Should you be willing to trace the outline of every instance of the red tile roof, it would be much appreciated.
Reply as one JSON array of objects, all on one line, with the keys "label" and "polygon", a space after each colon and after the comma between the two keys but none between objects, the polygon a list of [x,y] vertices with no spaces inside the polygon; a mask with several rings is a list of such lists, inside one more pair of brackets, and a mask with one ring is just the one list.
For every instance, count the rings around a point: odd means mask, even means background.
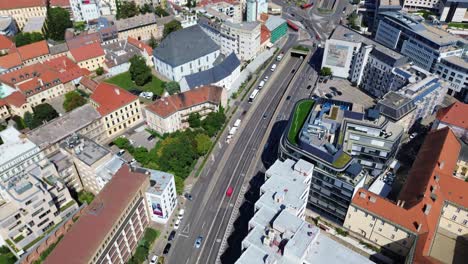
[{"label": "red tile roof", "polygon": [[46,6],[46,1],[44,0],[17,0],[11,1],[7,0],[4,0],[0,1],[0,9],[13,9],[24,8],[40,6]]},{"label": "red tile roof", "polygon": [[50,0],[50,6],[53,7],[58,7],[56,6],[63,7],[68,7],[72,6],[70,4],[70,0]]},{"label": "red tile roof", "polygon": [[9,69],[20,66],[22,65],[22,61],[20,55],[16,52],[14,52],[0,57],[0,67],[5,69]]},{"label": "red tile roof", "polygon": [[112,229],[119,219],[130,205],[133,199],[137,194],[141,190],[148,184],[149,178],[145,174],[130,171],[128,165],[123,165],[95,198],[91,204],[86,208],[84,213],[72,227],[44,262],[46,264],[61,264],[65,263],[72,264],[90,263],[94,255],[103,241],[109,236]]},{"label": "red tile roof", "polygon": [[45,68],[42,64],[34,64],[32,65],[26,66],[20,69],[1,75],[0,76],[0,81],[8,84],[13,86],[17,83],[21,82],[39,75]]},{"label": "red tile roof", "polygon": [[261,42],[259,43],[263,44],[265,42],[270,40],[271,34],[267,27],[263,24],[261,26]]},{"label": "red tile roof", "polygon": [[26,98],[22,93],[18,92],[13,92],[8,96],[2,99],[0,99],[0,105],[13,105],[16,107],[20,107],[26,103]]},{"label": "red tile roof", "polygon": [[440,120],[442,122],[456,126],[461,128],[468,129],[468,116],[464,114],[468,113],[468,104],[465,104],[461,102],[457,102],[447,107],[439,109],[437,113],[436,118]]},{"label": "red tile roof", "polygon": [[79,35],[75,36],[71,33],[71,38],[67,38],[66,41],[69,50],[81,47],[81,46],[88,45],[94,43],[100,43],[101,39],[98,32],[94,32],[96,33],[87,34],[89,33],[83,33]]},{"label": "red tile roof", "polygon": [[89,75],[90,74],[89,70],[80,67],[74,62],[69,58],[65,56],[60,57],[49,60],[43,62],[44,65],[53,70],[57,72],[62,83],[66,83],[76,79],[80,77]]},{"label": "red tile roof", "polygon": [[91,79],[85,76],[86,77],[81,78],[80,83],[82,85],[85,87],[89,90],[93,92],[94,92],[96,88],[98,85],[98,83]]},{"label": "red tile roof", "polygon": [[197,105],[207,102],[211,102],[217,104],[221,103],[221,99],[223,88],[216,86],[205,86],[198,88],[174,95],[157,100],[152,104],[146,107],[148,110],[161,117],[165,118],[181,110]]},{"label": "red tile roof", "polygon": [[14,44],[11,39],[10,39],[7,37],[3,35],[0,35],[0,50],[3,50],[13,48],[11,47],[15,45]]},{"label": "red tile roof", "polygon": [[20,55],[23,61],[24,61],[38,57],[49,54],[49,48],[47,42],[44,40],[37,42],[33,43],[17,48],[18,52]]},{"label": "red tile roof", "polygon": [[99,43],[93,43],[91,44],[72,49],[70,49],[70,52],[76,62],[86,61],[87,60],[105,55],[104,51]]},{"label": "red tile roof", "polygon": [[94,101],[98,105],[97,110],[102,116],[104,116],[124,106],[133,102],[138,99],[138,97],[119,87],[115,85],[107,83],[100,83],[96,88],[94,92],[91,96],[90,99]]},{"label": "red tile roof", "polygon": [[153,53],[153,49],[148,45],[143,42],[133,38],[129,37],[128,36],[127,42],[128,40],[128,43],[134,46],[142,51],[145,50],[148,55],[152,55]]}]

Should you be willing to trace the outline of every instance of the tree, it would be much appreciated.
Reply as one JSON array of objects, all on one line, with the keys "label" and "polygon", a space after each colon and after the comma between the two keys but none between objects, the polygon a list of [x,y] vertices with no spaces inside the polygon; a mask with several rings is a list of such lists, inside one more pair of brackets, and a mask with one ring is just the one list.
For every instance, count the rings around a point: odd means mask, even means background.
[{"label": "tree", "polygon": [[101,67],[100,67],[96,69],[96,73],[99,77],[100,76],[104,73],[104,69]]},{"label": "tree", "polygon": [[82,191],[78,193],[78,201],[80,204],[80,205],[85,203],[85,202],[89,205],[93,200],[94,199],[94,195],[91,193],[86,191]]},{"label": "tree", "polygon": [[152,33],[149,41],[148,44],[151,48],[155,49],[153,48],[155,48],[159,45],[158,44],[154,36],[153,35]]},{"label": "tree", "polygon": [[33,114],[28,111],[24,114],[24,124],[28,127],[33,128],[31,127],[36,127],[39,126],[35,124],[35,122]]},{"label": "tree", "polygon": [[208,114],[206,118],[201,122],[201,126],[210,137],[214,136],[221,128],[223,125],[225,121],[226,117],[222,108],[220,108],[220,111],[216,112],[212,112]]},{"label": "tree", "polygon": [[37,32],[31,32],[33,33],[27,32],[19,32],[14,38],[15,43],[16,47],[24,46],[25,45],[44,40],[44,36],[41,33]]},{"label": "tree", "polygon": [[117,19],[123,19],[131,17],[138,15],[139,11],[137,6],[136,6],[135,2],[131,1],[119,1],[120,3],[117,14]]},{"label": "tree", "polygon": [[12,117],[12,118],[15,123],[17,129],[20,130],[24,129],[26,126],[24,122],[23,118],[22,118],[19,116],[16,115]]},{"label": "tree", "polygon": [[323,76],[330,76],[332,75],[332,71],[331,68],[327,67],[323,67],[320,71],[320,75]]},{"label": "tree", "polygon": [[71,91],[65,94],[65,99],[63,103],[63,106],[66,112],[72,111],[74,109],[86,104],[86,99],[77,92],[75,91]]},{"label": "tree", "polygon": [[151,69],[147,66],[144,58],[140,56],[135,56],[130,59],[131,64],[129,70],[132,79],[135,83],[136,85],[141,86],[142,86],[151,81],[152,77]]},{"label": "tree", "polygon": [[159,16],[160,17],[170,16],[169,15],[169,13],[164,9],[160,6],[157,6],[155,9],[155,14]]},{"label": "tree", "polygon": [[51,105],[47,103],[43,103],[38,105],[33,108],[35,122],[37,122],[40,126],[45,121],[49,121],[59,116],[57,112]]},{"label": "tree", "polygon": [[55,7],[53,8],[48,8],[47,12],[46,27],[47,28],[46,33],[47,37],[57,41],[64,40],[65,32],[67,28],[72,28],[73,24],[70,18],[70,14],[67,10],[60,7]]},{"label": "tree", "polygon": [[151,13],[153,11],[153,7],[150,4],[146,3],[144,4],[142,4],[144,5],[140,7],[140,13],[142,14]]},{"label": "tree", "polygon": [[182,29],[181,23],[180,22],[176,20],[173,20],[164,25],[163,37],[165,38],[167,36],[171,33],[178,30]]},{"label": "tree", "polygon": [[175,176],[174,178],[176,187],[176,191],[178,195],[181,195],[183,193],[184,187],[184,179],[180,178],[182,177]]},{"label": "tree", "polygon": [[148,159],[148,151],[146,148],[142,147],[138,147],[133,149],[132,155],[135,159],[137,161],[141,164],[146,164]]},{"label": "tree", "polygon": [[201,117],[199,113],[191,113],[188,118],[188,122],[191,128],[196,128],[200,127],[201,123]]},{"label": "tree", "polygon": [[211,147],[212,143],[209,136],[205,134],[201,133],[196,135],[195,140],[197,144],[197,151],[199,155],[204,155],[208,152]]},{"label": "tree", "polygon": [[165,83],[165,90],[171,95],[175,94],[180,92],[180,88],[179,83],[174,81],[170,81],[170,82]]},{"label": "tree", "polygon": [[133,146],[131,144],[128,139],[123,137],[116,138],[113,142],[117,147],[121,149],[128,150],[132,149]]}]

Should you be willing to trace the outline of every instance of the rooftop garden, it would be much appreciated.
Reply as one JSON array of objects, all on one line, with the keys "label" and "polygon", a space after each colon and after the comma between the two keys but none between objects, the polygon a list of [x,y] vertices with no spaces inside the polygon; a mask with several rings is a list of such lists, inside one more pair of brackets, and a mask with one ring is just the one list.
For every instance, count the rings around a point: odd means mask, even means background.
[{"label": "rooftop garden", "polygon": [[333,166],[338,167],[336,168],[341,168],[345,166],[351,159],[351,156],[348,154],[344,152],[343,152],[338,159],[337,159],[333,162]]},{"label": "rooftop garden", "polygon": [[297,141],[298,135],[305,122],[307,117],[313,106],[315,102],[312,100],[304,100],[299,102],[296,106],[290,128],[288,134],[288,140],[292,143],[296,145],[297,145]]},{"label": "rooftop garden", "polygon": [[451,28],[468,29],[468,23],[467,23],[452,22],[448,23],[448,26]]}]

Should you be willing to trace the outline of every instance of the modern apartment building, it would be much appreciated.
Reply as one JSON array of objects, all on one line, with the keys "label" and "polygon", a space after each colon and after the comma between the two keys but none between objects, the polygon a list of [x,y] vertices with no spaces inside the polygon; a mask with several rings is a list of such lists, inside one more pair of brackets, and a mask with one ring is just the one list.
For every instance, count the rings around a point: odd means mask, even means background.
[{"label": "modern apartment building", "polygon": [[270,33],[270,43],[274,43],[283,37],[287,35],[288,28],[286,20],[282,18],[279,16],[268,16],[268,18],[264,23],[265,27],[267,28]]},{"label": "modern apartment building", "polygon": [[29,0],[27,1],[23,0],[21,1],[1,1],[0,6],[0,16],[12,16],[15,20],[19,28],[22,29],[23,27],[31,17],[46,17],[46,1],[42,0]]},{"label": "modern apartment building", "polygon": [[204,15],[211,18],[216,18],[222,21],[228,21],[234,23],[242,23],[242,4],[238,2],[228,1],[213,1],[213,2],[205,5],[203,1],[199,3],[198,2],[198,6],[199,7],[195,8],[196,12]]},{"label": "modern apartment building", "polygon": [[454,95],[462,101],[468,104],[468,57],[464,56],[462,57],[452,56],[450,57],[446,57],[441,59],[437,66],[436,73],[444,80],[449,83],[448,92],[450,95]]},{"label": "modern apartment building", "polygon": [[0,184],[0,234],[7,245],[16,256],[22,255],[26,251],[30,250],[44,235],[48,231],[64,219],[71,215],[78,209],[78,205],[71,197],[68,190],[62,182],[58,179],[56,168],[50,163],[45,161],[40,164],[36,163],[30,166],[25,170],[15,174],[15,176]]},{"label": "modern apartment building", "polygon": [[403,3],[403,7],[404,9],[409,11],[426,10],[431,10],[435,12],[436,13],[438,13],[440,9],[444,6],[442,2],[442,0],[404,0]]},{"label": "modern apartment building", "polygon": [[[154,64],[157,71],[169,80],[179,81],[185,76],[212,68],[220,55],[220,47],[202,30],[200,26],[196,25],[191,27],[190,27],[173,32],[166,37],[159,45],[158,47],[153,50]],[[181,52],[189,50],[191,52]]]},{"label": "modern apartment building", "polygon": [[97,86],[90,98],[91,105],[98,111],[102,118],[107,135],[109,140],[111,140],[125,131],[130,128],[141,123],[143,120],[142,111],[138,97],[117,86],[103,82]]},{"label": "modern apartment building", "polygon": [[145,192],[149,186],[149,177],[145,174],[133,171],[125,164],[95,198],[55,248],[44,262],[48,264],[71,263],[105,263],[124,264],[129,260],[143,235],[145,229],[149,223],[149,214],[145,196]]},{"label": "modern apartment building", "polygon": [[83,21],[87,22],[91,20],[94,20],[100,17],[99,3],[98,5],[99,0],[90,0],[86,1],[78,0],[70,0],[70,4],[73,15],[73,20],[76,21]]},{"label": "modern apartment building", "polygon": [[437,71],[437,64],[441,58],[452,56],[461,56],[464,51],[464,46],[466,46],[466,41],[461,38],[451,34],[443,30],[427,24],[408,14],[397,12],[383,12],[378,15],[378,27],[375,36],[375,40],[389,48],[397,51],[406,56],[418,66],[428,71],[433,72]]},{"label": "modern apartment building", "polygon": [[468,17],[467,13],[468,7],[468,2],[464,1],[454,0],[440,0],[439,4],[440,20],[448,23],[449,22],[468,22]]},{"label": "modern apartment building", "polygon": [[468,232],[467,204],[464,198],[468,187],[466,182],[453,176],[461,148],[460,143],[449,127],[435,131],[431,131],[427,136],[410,171],[405,184],[400,193],[396,203],[385,199],[364,189],[359,189],[353,198],[344,223],[344,227],[363,237],[368,241],[382,247],[384,251],[392,252],[397,256],[401,256],[400,262],[406,258],[406,263],[455,263],[462,259],[467,245],[462,241]]},{"label": "modern apartment building", "polygon": [[296,162],[288,159],[283,162],[277,161],[266,171],[266,181],[260,188],[260,198],[255,204],[255,213],[248,225],[249,233],[242,242],[242,254],[235,263],[239,264],[262,263],[338,263],[342,262],[351,263],[371,263],[368,259],[339,244],[326,236],[321,235],[319,228],[310,224],[305,221],[305,209],[314,166],[302,160]]},{"label": "modern apartment building", "polygon": [[226,106],[227,100],[226,90],[224,88],[215,86],[204,86],[199,88],[194,89],[156,100],[153,104],[147,106],[145,110],[146,114],[146,119],[148,127],[161,134],[170,133],[188,128],[189,126],[188,119],[190,114],[197,113],[203,118],[210,113],[218,111],[220,106]]},{"label": "modern apartment building", "polygon": [[252,22],[257,21],[262,13],[267,13],[268,11],[268,2],[265,0],[246,0],[246,18],[247,22]]},{"label": "modern apartment building", "polygon": [[116,20],[113,22],[116,27],[118,32],[118,36],[120,40],[125,40],[129,37],[134,38],[138,40],[149,40],[152,36],[156,38],[161,34],[159,27],[157,24],[156,14],[152,13],[143,14],[128,18]]},{"label": "modern apartment building", "polygon": [[174,175],[166,172],[141,168],[137,171],[142,171],[150,176],[150,185],[146,191],[146,197],[151,220],[158,223],[166,224],[175,209],[177,205],[177,196]]},{"label": "modern apartment building", "polygon": [[18,174],[22,173],[27,168],[34,164],[38,163],[44,159],[44,154],[41,152],[39,147],[28,139],[24,134],[22,134],[13,127],[9,127],[0,132],[0,137],[2,140],[3,144],[0,144],[0,177],[3,183],[4,182]]}]

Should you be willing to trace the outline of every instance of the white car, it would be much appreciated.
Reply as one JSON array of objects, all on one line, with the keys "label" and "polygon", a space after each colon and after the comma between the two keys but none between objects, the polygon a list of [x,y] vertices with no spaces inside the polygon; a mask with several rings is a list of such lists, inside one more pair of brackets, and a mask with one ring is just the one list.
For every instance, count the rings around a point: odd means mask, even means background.
[{"label": "white car", "polygon": [[414,139],[418,134],[415,132],[413,133],[409,136],[410,139]]},{"label": "white car", "polygon": [[177,219],[174,225],[174,230],[178,230],[179,226],[180,226],[181,220],[179,219]]},{"label": "white car", "polygon": [[264,82],[267,82],[269,78],[268,74],[267,76],[264,77]]},{"label": "white car", "polygon": [[150,264],[156,264],[158,259],[158,256],[154,255],[153,256],[151,259]]},{"label": "white car", "polygon": [[278,65],[274,64],[271,66],[271,71],[274,72],[277,66]]},{"label": "white car", "polygon": [[178,216],[177,217],[180,221],[183,217],[185,212],[184,209],[180,209],[179,212]]}]

